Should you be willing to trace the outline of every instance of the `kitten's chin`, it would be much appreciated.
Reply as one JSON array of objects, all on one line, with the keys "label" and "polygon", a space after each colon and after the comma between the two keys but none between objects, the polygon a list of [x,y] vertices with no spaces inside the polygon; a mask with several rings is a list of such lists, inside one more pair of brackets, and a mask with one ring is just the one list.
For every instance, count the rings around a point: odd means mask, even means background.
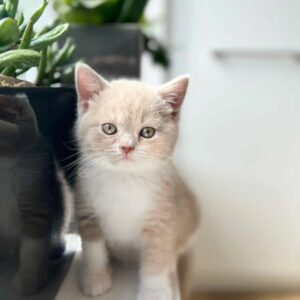
[{"label": "kitten's chin", "polygon": [[116,168],[121,171],[137,171],[141,169],[145,168],[144,163],[140,161],[135,160],[132,158],[125,158],[116,162],[115,165]]},{"label": "kitten's chin", "polygon": [[136,173],[148,171],[156,169],[161,165],[163,164],[163,161],[159,160],[150,160],[152,159],[144,160],[139,160],[132,158],[128,158],[126,159],[122,159],[114,162],[112,161],[107,162],[105,167],[106,167],[112,170],[132,173],[132,172]]}]

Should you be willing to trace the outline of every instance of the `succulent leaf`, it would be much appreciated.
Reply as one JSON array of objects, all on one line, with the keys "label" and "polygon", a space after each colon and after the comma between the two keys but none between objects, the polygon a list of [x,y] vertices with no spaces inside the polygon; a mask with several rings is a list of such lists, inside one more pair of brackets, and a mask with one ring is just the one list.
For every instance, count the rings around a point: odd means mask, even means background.
[{"label": "succulent leaf", "polygon": [[39,52],[33,50],[25,49],[17,49],[15,50],[11,50],[4,53],[0,54],[0,69],[7,67],[12,67],[15,69],[19,69],[31,67],[36,66],[38,65],[40,61],[41,55]]},{"label": "succulent leaf", "polygon": [[30,48],[34,49],[39,50],[51,44],[60,38],[68,29],[69,25],[67,24],[63,24],[57,26],[51,30],[43,34],[33,38],[30,44]]},{"label": "succulent leaf", "polygon": [[1,20],[0,21],[0,47],[4,47],[4,46],[8,47],[15,43],[18,40],[19,36],[19,30],[18,26],[17,21],[9,17],[8,17]]}]

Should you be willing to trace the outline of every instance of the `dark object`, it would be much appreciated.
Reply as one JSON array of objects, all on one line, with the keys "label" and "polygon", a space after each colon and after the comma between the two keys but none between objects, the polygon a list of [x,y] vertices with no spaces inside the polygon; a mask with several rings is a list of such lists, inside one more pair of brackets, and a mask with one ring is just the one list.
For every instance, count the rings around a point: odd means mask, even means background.
[{"label": "dark object", "polygon": [[121,23],[135,23],[139,22],[141,18],[149,0],[125,0],[127,1],[123,1],[123,4],[119,15],[117,21]]},{"label": "dark object", "polygon": [[165,68],[168,68],[170,65],[170,58],[168,52],[163,44],[153,36],[149,36],[145,33],[143,34],[144,42],[144,46],[145,50],[149,52],[151,54],[152,58],[155,63],[159,64]]},{"label": "dark object", "polygon": [[[98,1],[82,0],[70,0],[66,1],[60,0],[53,0],[53,6],[58,15],[58,22],[65,22],[72,25],[83,26],[99,26],[99,27],[112,25],[120,27],[124,24],[126,26],[130,25],[135,25],[139,27],[143,33],[144,38],[144,46],[143,50],[149,53],[155,63],[159,64],[165,68],[168,68],[170,59],[168,51],[164,45],[154,36],[148,34],[147,28],[151,24],[144,15],[149,0],[102,0]],[[102,43],[100,39],[98,43]]]},{"label": "dark object", "polygon": [[11,283],[11,279],[16,269],[18,264],[16,256],[11,256],[0,262],[0,282],[1,300],[52,300],[56,298],[58,292],[69,269],[73,258],[73,253],[71,252],[66,254],[59,260],[53,260],[50,262],[49,271],[50,276],[48,285],[41,290],[40,292],[34,295],[29,295],[23,296],[18,293],[12,288]]},{"label": "dark object", "polygon": [[76,171],[76,167],[73,163],[77,158],[77,149],[73,134],[73,129],[76,112],[76,91],[72,88],[65,88],[27,87],[25,88],[0,88],[0,94],[9,95],[14,95],[22,93],[26,94],[35,112],[40,130],[45,139],[52,147],[55,157],[65,173],[67,179],[70,184],[73,184]]},{"label": "dark object", "polygon": [[0,117],[1,121],[0,132],[1,137],[0,156],[1,187],[0,191],[1,219],[1,227],[6,228],[5,232],[1,232],[0,239],[2,258],[14,253],[19,256],[18,269],[14,276],[13,283],[15,289],[22,295],[35,294],[44,287],[48,280],[48,269],[51,250],[55,250],[56,257],[60,258],[64,250],[64,209],[62,191],[55,168],[52,151],[39,129],[34,111],[25,94],[19,94],[16,96],[0,95]]},{"label": "dark object", "polygon": [[140,60],[143,48],[143,37],[138,25],[130,24],[126,25],[121,25],[88,26],[81,25],[77,26],[75,25],[71,26],[68,33],[72,38],[76,45],[75,60],[83,58],[87,64],[88,64],[103,76],[110,79],[122,76],[137,78],[140,76]]}]

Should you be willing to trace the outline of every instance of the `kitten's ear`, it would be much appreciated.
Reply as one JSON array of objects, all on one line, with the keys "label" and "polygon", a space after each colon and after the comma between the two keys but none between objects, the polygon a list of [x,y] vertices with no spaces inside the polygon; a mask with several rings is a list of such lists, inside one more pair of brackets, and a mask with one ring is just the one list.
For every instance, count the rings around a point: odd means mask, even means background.
[{"label": "kitten's ear", "polygon": [[86,64],[81,63],[77,63],[75,70],[75,79],[76,89],[78,96],[79,107],[84,111],[88,110],[89,105],[89,101],[91,101],[94,95],[97,94],[106,88],[110,86],[109,82],[107,81]]},{"label": "kitten's ear", "polygon": [[190,77],[189,75],[182,75],[168,82],[160,87],[158,91],[159,95],[161,96],[163,100],[170,104],[173,110],[173,115],[176,116],[180,110],[182,104],[187,90]]}]

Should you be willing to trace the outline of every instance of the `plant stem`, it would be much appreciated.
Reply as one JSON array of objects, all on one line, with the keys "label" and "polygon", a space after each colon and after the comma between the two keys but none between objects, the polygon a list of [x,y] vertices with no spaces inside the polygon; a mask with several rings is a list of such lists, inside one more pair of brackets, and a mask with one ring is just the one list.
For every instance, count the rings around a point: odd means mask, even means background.
[{"label": "plant stem", "polygon": [[24,33],[20,44],[19,49],[25,49],[29,47],[30,45],[32,34],[34,22],[31,19],[26,27],[26,28]]},{"label": "plant stem", "polygon": [[44,75],[45,77],[45,72],[47,64],[47,47],[45,47],[41,52],[41,58],[38,70],[38,74],[36,82],[37,87],[43,83]]}]

